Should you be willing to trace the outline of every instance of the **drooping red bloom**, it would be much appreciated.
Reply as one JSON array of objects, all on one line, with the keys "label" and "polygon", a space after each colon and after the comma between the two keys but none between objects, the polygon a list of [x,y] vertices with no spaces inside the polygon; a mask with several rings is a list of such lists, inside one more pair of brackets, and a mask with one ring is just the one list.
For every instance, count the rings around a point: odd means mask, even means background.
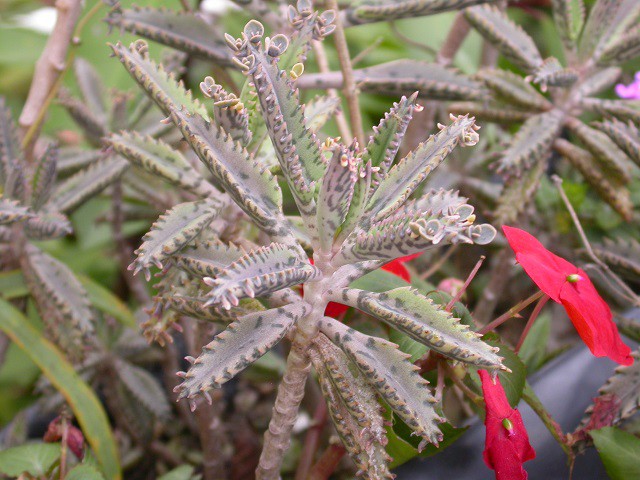
[{"label": "drooping red bloom", "polygon": [[499,379],[493,380],[490,373],[480,369],[479,374],[481,380],[486,410],[485,422],[486,430],[485,448],[483,454],[484,460],[488,467],[495,471],[497,480],[525,480],[529,477],[523,467],[523,463],[534,458],[536,454],[529,442],[528,435],[520,414],[517,409],[513,409],[509,404],[505,393]]},{"label": "drooping red bloom", "polygon": [[[67,425],[67,446],[80,461],[84,458],[84,437],[81,430],[72,425]],[[48,428],[43,437],[44,442],[59,442],[63,437],[63,431],[62,420],[60,415],[50,422]]]},{"label": "drooping red bloom", "polygon": [[629,347],[622,342],[617,327],[612,319],[612,314],[607,304],[600,296],[585,272],[569,262],[547,250],[535,237],[524,231],[513,227],[503,226],[504,233],[520,264],[528,275],[544,293],[556,302],[562,304],[581,338],[595,356],[600,357],[606,356],[617,363],[628,365],[633,363]]},{"label": "drooping red bloom", "polygon": [[[421,254],[419,253],[396,259],[382,266],[381,269],[387,271],[408,282],[410,282],[411,278],[410,274],[404,265],[404,263],[409,261],[419,256]],[[331,302],[326,306],[325,315],[333,318],[337,318],[348,310],[348,306],[335,302]],[[313,265],[313,258],[309,260]]]}]

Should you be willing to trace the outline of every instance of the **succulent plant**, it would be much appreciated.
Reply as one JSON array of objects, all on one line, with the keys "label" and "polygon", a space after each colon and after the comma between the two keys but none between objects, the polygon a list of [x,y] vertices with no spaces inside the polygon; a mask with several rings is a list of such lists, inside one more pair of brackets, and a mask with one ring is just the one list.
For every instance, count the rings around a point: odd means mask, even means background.
[{"label": "succulent plant", "polygon": [[[492,240],[496,232],[489,224],[476,225],[472,207],[454,191],[421,190],[427,175],[457,146],[475,146],[479,137],[474,119],[465,115],[451,117],[451,121],[401,160],[394,159],[415,107],[416,95],[402,98],[379,124],[366,146],[342,144],[331,137],[321,143],[307,125],[307,113],[286,69],[305,56],[299,30],[290,38],[282,33],[267,38],[261,23],[252,19],[238,38],[225,36],[234,60],[248,78],[244,89],[254,92],[250,103],[228,93],[209,76],[200,87],[213,101],[213,116],[148,57],[146,43],[139,41],[126,48],[120,44],[112,46],[117,57],[180,132],[211,174],[201,181],[210,181],[222,190],[197,201],[179,204],[161,216],[144,239],[131,269],[148,273],[153,265],[163,269],[156,313],[167,307],[194,317],[228,324],[192,362],[177,390],[179,397],[189,399],[194,409],[199,394],[210,400],[210,389],[219,388],[286,337],[291,343],[285,374],[280,385],[258,470],[258,478],[277,478],[312,363],[329,406],[329,412],[347,450],[367,479],[390,477],[379,400],[383,400],[422,440],[421,447],[442,438],[437,425],[444,419],[428,386],[398,346],[384,339],[368,335],[323,314],[330,300],[350,305],[390,325],[447,357],[494,371],[505,370],[496,348],[484,343],[479,335],[441,306],[409,286],[379,293],[349,287],[352,282],[394,259],[452,243],[485,244]],[[111,136],[107,142],[123,156],[152,170],[160,158],[173,158],[177,153],[169,147],[140,141],[135,149],[123,147],[135,137],[125,132]],[[263,244],[255,244],[230,231],[222,216],[235,208],[262,233]],[[331,31],[332,12],[311,13],[303,1],[298,6],[298,14],[312,23],[319,38]],[[264,130],[271,141],[275,160],[251,153],[246,149],[258,136],[249,126]],[[290,192],[297,215],[283,211],[283,187]],[[180,176],[161,175],[180,187]],[[292,288],[304,283],[304,297]]]},{"label": "succulent plant", "polygon": [[[617,65],[640,55],[638,21],[640,17],[640,4],[632,0],[597,1],[586,18],[583,0],[554,0],[552,4],[555,24],[564,48],[564,61],[551,57],[543,59],[532,39],[502,11],[492,6],[476,6],[465,10],[465,18],[481,35],[504,55],[522,74],[500,69],[483,69],[475,75],[491,94],[480,102],[465,102],[451,105],[453,111],[471,112],[479,118],[506,124],[523,122],[496,164],[496,170],[505,177],[505,186],[495,212],[496,221],[501,223],[513,221],[537,188],[553,151],[566,159],[607,203],[626,220],[631,219],[633,207],[627,185],[631,180],[635,168],[632,161],[639,165],[640,140],[635,125],[640,119],[638,101],[597,99],[597,94],[610,88],[620,76],[621,70]],[[590,125],[583,121],[589,116],[597,115],[605,118]]]}]

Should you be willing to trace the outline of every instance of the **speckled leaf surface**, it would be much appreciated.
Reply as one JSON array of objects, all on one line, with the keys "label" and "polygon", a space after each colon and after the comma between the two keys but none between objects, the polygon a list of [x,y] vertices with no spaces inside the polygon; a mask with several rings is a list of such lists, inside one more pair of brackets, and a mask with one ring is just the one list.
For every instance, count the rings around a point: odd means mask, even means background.
[{"label": "speckled leaf surface", "polygon": [[225,383],[258,359],[277,344],[286,334],[296,321],[310,311],[310,307],[302,301],[288,306],[249,314],[232,323],[221,333],[216,336],[213,341],[206,345],[198,358],[193,360],[193,364],[187,373],[183,376],[184,380],[176,389],[179,394],[179,398],[192,398],[200,393],[204,393],[213,388],[219,388]]},{"label": "speckled leaf surface", "polygon": [[99,193],[116,180],[122,176],[129,166],[127,161],[119,157],[108,157],[92,164],[87,168],[80,171],[62,182],[58,184],[52,197],[52,202],[56,209],[62,212],[69,212],[73,210],[81,204],[87,199]]},{"label": "speckled leaf surface", "polygon": [[9,177],[9,170],[11,166],[17,159],[21,158],[22,154],[17,129],[10,110],[6,103],[4,97],[0,96],[0,184],[5,185]]},{"label": "speckled leaf surface", "polygon": [[250,251],[229,265],[215,278],[206,277],[204,282],[213,288],[207,295],[208,299],[207,304],[220,304],[227,309],[238,305],[239,298],[248,297],[257,297],[293,286],[315,279],[320,276],[320,271],[308,261],[304,252],[299,246],[288,246],[276,243],[272,244]]},{"label": "speckled leaf surface", "polygon": [[640,133],[637,126],[632,122],[624,123],[614,119],[595,124],[597,128],[608,135],[620,149],[622,149],[636,164],[640,166]]},{"label": "speckled leaf surface", "polygon": [[483,342],[478,334],[474,332],[457,318],[411,287],[403,287],[380,293],[375,293],[354,289],[345,289],[339,294],[340,302],[354,307],[387,323],[434,350],[446,356],[487,369],[494,370],[502,368],[501,359],[497,354],[496,349]]},{"label": "speckled leaf surface", "polygon": [[150,274],[149,269],[153,264],[162,269],[162,262],[191,242],[207,227],[220,212],[223,203],[212,199],[193,202],[186,202],[177,205],[158,218],[149,231],[143,238],[143,243],[135,252],[138,258],[128,267],[136,274],[142,270],[147,278]]},{"label": "speckled leaf surface", "polygon": [[173,110],[179,110],[185,107],[187,111],[208,117],[206,109],[200,102],[193,98],[192,93],[186,90],[182,82],[177,80],[173,73],[168,73],[161,64],[158,64],[148,57],[148,45],[143,41],[139,40],[126,48],[120,43],[110,46],[116,56],[125,67],[134,80],[146,91],[149,96],[167,116]]},{"label": "speckled leaf surface", "polygon": [[308,129],[312,132],[316,132],[331,118],[340,110],[340,97],[322,96],[317,96],[305,105],[304,113]]},{"label": "speckled leaf surface", "polygon": [[5,198],[0,198],[0,225],[8,225],[17,222],[22,222],[34,216],[34,212],[29,208],[22,205],[17,201]]},{"label": "speckled leaf surface", "polygon": [[449,125],[441,129],[437,134],[430,136],[428,140],[422,143],[399,162],[393,166],[369,200],[366,210],[367,216],[373,221],[379,220],[401,206],[426,178],[446,157],[459,143],[464,143],[474,144],[478,136],[473,129],[474,125],[474,118],[458,117]]},{"label": "speckled leaf surface", "polygon": [[231,243],[225,243],[219,240],[215,239],[211,240],[195,241],[183,248],[180,252],[173,256],[173,262],[179,268],[187,272],[197,276],[205,276],[214,277],[220,275],[224,269],[226,267],[247,253],[244,249]]},{"label": "speckled leaf surface", "polygon": [[212,60],[219,64],[226,65],[231,64],[231,56],[222,41],[220,33],[201,17],[188,12],[183,12],[162,8],[158,9],[134,6],[130,9],[124,9],[117,7],[110,13],[106,20],[111,26],[119,28],[138,36],[142,36],[176,49],[181,50],[199,57]]},{"label": "speckled leaf surface", "polygon": [[476,78],[482,80],[486,86],[499,98],[503,98],[515,104],[528,109],[539,110],[548,109],[552,104],[528,82],[521,76],[509,71],[500,69],[483,69],[476,74]]},{"label": "speckled leaf surface", "polygon": [[147,136],[140,135],[135,132],[122,132],[118,134],[114,134],[109,137],[108,144],[123,157],[152,174],[161,178],[183,189],[203,198],[215,195],[219,192],[202,177],[189,163],[179,151],[175,150],[163,141]]},{"label": "speckled leaf surface", "polygon": [[240,144],[234,141],[220,128],[197,115],[193,116],[183,111],[176,111],[171,114],[171,119],[181,131],[184,137],[212,173],[215,180],[256,223],[260,228],[273,235],[285,236],[289,234],[288,227],[282,217],[282,193],[274,176],[267,169],[262,169]]},{"label": "speckled leaf surface", "polygon": [[171,414],[171,408],[167,400],[167,397],[157,379],[146,370],[132,364],[117,357],[115,363],[115,368],[119,379],[135,399],[140,403],[152,414],[157,418],[161,419],[165,419]]},{"label": "speckled leaf surface", "polygon": [[542,58],[533,40],[521,27],[510,20],[504,12],[493,6],[482,5],[465,10],[465,17],[471,24],[507,58],[528,72],[534,72],[542,63]]},{"label": "speckled leaf surface", "polygon": [[51,143],[41,157],[36,160],[30,180],[31,188],[31,205],[34,210],[38,210],[48,201],[53,190],[56,179],[57,170],[58,148]]},{"label": "speckled leaf surface", "polygon": [[21,259],[23,273],[30,292],[36,301],[39,313],[49,332],[60,346],[74,358],[82,358],[86,338],[91,335],[94,329],[94,314],[91,308],[87,292],[68,267],[59,261],[30,244],[26,244],[25,250],[26,255]]},{"label": "speckled leaf surface", "polygon": [[407,360],[409,356],[398,349],[397,345],[382,339],[365,335],[342,324],[333,319],[325,317],[320,326],[322,332],[342,349],[357,366],[370,383],[390,406],[416,434],[422,437],[421,448],[430,443],[437,444],[443,436],[437,426],[443,420],[434,409],[436,401],[428,387],[428,382],[418,374],[418,368]]},{"label": "speckled leaf surface", "polygon": [[66,216],[56,212],[41,212],[34,217],[27,220],[24,224],[24,232],[27,237],[34,240],[44,240],[58,238],[72,233],[73,229],[72,224]]}]

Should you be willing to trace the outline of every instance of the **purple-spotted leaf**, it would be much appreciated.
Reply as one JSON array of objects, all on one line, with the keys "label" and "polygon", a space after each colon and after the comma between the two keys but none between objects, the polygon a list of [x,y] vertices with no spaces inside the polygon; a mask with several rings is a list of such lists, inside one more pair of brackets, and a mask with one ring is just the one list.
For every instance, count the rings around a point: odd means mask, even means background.
[{"label": "purple-spotted leaf", "polygon": [[552,0],[553,16],[558,32],[566,48],[570,49],[574,49],[584,24],[585,14],[585,8],[583,0]]},{"label": "purple-spotted leaf", "polygon": [[10,176],[10,171],[15,163],[22,157],[22,152],[16,126],[9,108],[6,104],[4,97],[0,96],[0,185],[5,186]]},{"label": "purple-spotted leaf", "polygon": [[5,198],[0,198],[0,225],[8,225],[17,222],[22,222],[34,216],[34,212],[28,207],[23,206],[17,201]]},{"label": "purple-spotted leaf", "polygon": [[322,96],[317,96],[305,105],[305,120],[310,131],[315,133],[332,117],[340,110],[340,97]]},{"label": "purple-spotted leaf", "polygon": [[431,300],[410,287],[403,287],[380,293],[374,293],[356,289],[346,289],[335,293],[331,300],[354,307],[385,322],[439,353],[457,360],[491,370],[504,369],[496,349],[482,341],[479,334],[473,331],[465,324]]},{"label": "purple-spotted leaf", "polygon": [[129,163],[120,157],[108,157],[91,164],[88,168],[78,172],[72,176],[57,185],[51,201],[57,210],[66,213],[72,211],[89,198],[99,193],[112,183],[120,178],[129,167]]},{"label": "purple-spotted leaf", "polygon": [[88,61],[82,58],[76,58],[73,65],[74,69],[75,78],[83,98],[91,112],[99,119],[104,121],[108,118],[107,103],[107,91],[99,74]]},{"label": "purple-spotted leaf", "polygon": [[175,150],[161,140],[157,140],[149,136],[142,136],[135,132],[122,132],[118,134],[112,134],[106,142],[120,155],[146,171],[202,198],[214,197],[220,193],[200,175],[179,151]]},{"label": "purple-spotted leaf", "polygon": [[630,121],[636,124],[640,123],[640,100],[606,100],[590,98],[581,100],[580,104],[585,110],[597,113],[609,117],[613,117],[625,121]]},{"label": "purple-spotted leaf", "polygon": [[531,38],[522,28],[507,17],[506,13],[496,7],[489,5],[482,5],[465,10],[465,16],[471,25],[506,57],[511,61],[526,71],[532,73],[542,65],[543,60],[535,44]]},{"label": "purple-spotted leaf", "polygon": [[41,157],[35,163],[31,177],[31,207],[35,210],[39,210],[49,199],[53,190],[56,179],[57,170],[58,148],[54,144],[50,144]]},{"label": "purple-spotted leaf", "polygon": [[244,249],[231,243],[225,243],[217,239],[212,240],[195,241],[185,247],[178,253],[173,256],[173,263],[179,268],[193,275],[202,277],[206,276],[213,277],[220,275],[224,268],[234,262],[247,253]]},{"label": "purple-spotted leaf", "polygon": [[118,6],[112,10],[106,20],[112,27],[120,28],[137,36],[142,36],[149,39],[191,54],[198,57],[210,60],[222,65],[229,65],[231,61],[231,56],[221,40],[221,34],[201,16],[192,13],[176,11],[163,8],[158,9],[134,6],[130,9],[123,9]]},{"label": "purple-spotted leaf", "polygon": [[421,144],[391,168],[369,200],[366,209],[366,215],[370,222],[378,221],[396,210],[407,201],[411,194],[416,190],[433,169],[434,170],[457,145],[468,146],[475,145],[478,141],[479,137],[476,131],[478,127],[474,124],[474,119],[466,116],[454,117],[450,125],[442,127],[440,131]]},{"label": "purple-spotted leaf", "polygon": [[213,116],[215,123],[231,136],[231,138],[246,147],[251,141],[253,135],[249,127],[249,115],[246,107],[235,94],[229,93],[220,85],[216,84],[213,78],[208,76],[200,84],[200,88],[204,95],[213,100]]},{"label": "purple-spotted leaf", "polygon": [[539,186],[547,166],[547,161],[541,161],[533,164],[531,168],[525,171],[519,176],[511,176],[506,181],[497,203],[493,216],[495,224],[502,225],[514,222],[533,197]]},{"label": "purple-spotted leaf", "polygon": [[172,121],[180,130],[186,140],[213,175],[214,179],[257,225],[269,234],[285,238],[291,234],[282,214],[282,193],[275,177],[267,170],[261,168],[252,156],[238,143],[233,141],[230,136],[219,127],[207,121],[198,115],[191,115],[183,111],[174,111],[171,115]]},{"label": "purple-spotted leaf", "polygon": [[208,199],[194,202],[187,202],[177,205],[159,217],[157,221],[152,225],[151,229],[143,238],[143,243],[135,252],[138,258],[128,267],[136,274],[142,270],[148,279],[150,275],[149,268],[154,265],[163,268],[162,262],[194,240],[218,215],[223,207],[223,203],[213,199]]},{"label": "purple-spotted leaf", "polygon": [[166,419],[170,416],[171,409],[164,391],[156,378],[146,370],[136,366],[120,358],[116,357],[114,361],[114,367],[117,372],[118,378],[136,400],[138,402],[144,406],[146,410],[158,419]]},{"label": "purple-spotted leaf", "polygon": [[637,126],[631,121],[624,123],[614,118],[614,119],[604,121],[595,125],[597,129],[607,134],[612,141],[621,149],[640,167],[640,133]]},{"label": "purple-spotted leaf", "polygon": [[382,339],[363,334],[326,316],[320,324],[321,331],[334,343],[339,346],[356,365],[366,378],[368,382],[413,431],[415,435],[422,436],[421,448],[430,443],[437,444],[442,438],[442,434],[436,425],[444,420],[435,410],[436,399],[432,396],[427,382],[418,373],[419,368],[408,361],[409,355],[400,351],[397,345]]},{"label": "purple-spotted leaf", "polygon": [[220,387],[262,356],[279,342],[299,319],[306,315],[310,310],[310,306],[303,302],[299,302],[283,307],[249,314],[230,324],[227,328],[204,347],[200,356],[193,360],[193,364],[183,377],[183,382],[176,388],[179,398],[192,398],[199,394],[207,394],[208,390]]},{"label": "purple-spotted leaf", "polygon": [[497,171],[506,175],[519,175],[522,171],[527,169],[537,162],[546,162],[554,141],[560,133],[564,118],[564,113],[559,110],[552,110],[548,112],[541,113],[530,118],[522,125],[497,163]]},{"label": "purple-spotted leaf", "polygon": [[161,64],[158,64],[149,58],[148,51],[148,45],[143,40],[139,40],[131,44],[129,48],[125,48],[120,42],[110,46],[116,56],[125,67],[134,80],[145,90],[151,99],[155,102],[165,115],[169,115],[171,111],[184,108],[188,111],[209,118],[206,108],[192,96],[191,92],[185,89],[182,81],[177,80],[173,73],[168,73]]},{"label": "purple-spotted leaf", "polygon": [[546,110],[551,106],[550,102],[533,87],[530,83],[525,81],[523,77],[507,70],[495,69],[483,69],[476,74],[476,78],[482,80],[486,86],[499,98],[505,99],[516,105],[526,108],[528,110]]},{"label": "purple-spotted leaf", "polygon": [[33,218],[29,218],[24,224],[24,230],[25,234],[29,239],[36,240],[45,240],[57,238],[73,233],[73,228],[70,221],[65,215],[55,212],[39,211]]},{"label": "purple-spotted leaf", "polygon": [[348,26],[366,23],[395,20],[405,18],[412,18],[420,16],[431,15],[454,10],[458,10],[478,4],[495,2],[495,0],[405,0],[391,1],[370,0],[354,2],[349,8],[342,12],[343,17],[342,21]]},{"label": "purple-spotted leaf", "polygon": [[33,296],[40,316],[46,326],[48,332],[60,347],[73,358],[78,359],[83,357],[88,337],[93,335],[95,316],[90,304],[87,292],[69,268],[59,261],[30,244],[25,245],[25,254],[21,259],[22,270],[30,292]]},{"label": "purple-spotted leaf", "polygon": [[303,250],[298,246],[291,246],[275,243],[248,252],[229,265],[216,277],[205,277],[204,282],[213,288],[207,295],[207,304],[218,304],[227,309],[238,305],[239,299],[245,297],[258,297],[318,278],[321,274],[317,268],[309,263]]},{"label": "purple-spotted leaf", "polygon": [[600,93],[614,85],[621,75],[622,71],[619,67],[611,67],[603,69],[597,69],[594,73],[586,75],[584,80],[576,86],[576,93],[581,97],[586,97]]}]

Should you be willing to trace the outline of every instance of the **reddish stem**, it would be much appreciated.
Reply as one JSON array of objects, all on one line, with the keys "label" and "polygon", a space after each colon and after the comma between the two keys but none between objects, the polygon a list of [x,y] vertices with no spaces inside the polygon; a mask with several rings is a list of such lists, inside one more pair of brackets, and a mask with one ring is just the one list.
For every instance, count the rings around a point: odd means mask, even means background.
[{"label": "reddish stem", "polygon": [[534,322],[539,315],[542,309],[547,302],[551,298],[545,294],[539,300],[530,316],[518,342],[515,348],[515,352],[518,353],[528,334],[533,325]]},{"label": "reddish stem", "polygon": [[313,467],[309,473],[307,480],[327,480],[333,472],[334,472],[343,456],[345,455],[346,451],[342,444],[331,444],[326,449],[317,463]]},{"label": "reddish stem", "polygon": [[470,273],[468,277],[459,291],[451,300],[447,305],[445,309],[447,311],[451,311],[456,302],[458,302],[468,287],[480,268],[486,257],[482,255]]},{"label": "reddish stem", "polygon": [[327,420],[327,407],[325,401],[321,398],[316,408],[313,419],[313,423],[309,428],[305,437],[303,450],[300,459],[296,472],[295,480],[306,480],[309,471],[313,464],[314,457],[318,447],[319,441]]},{"label": "reddish stem", "polygon": [[483,335],[492,330],[496,328],[507,321],[513,317],[525,308],[545,295],[543,291],[538,291],[538,292],[517,304],[502,315],[483,327],[477,332]]}]

